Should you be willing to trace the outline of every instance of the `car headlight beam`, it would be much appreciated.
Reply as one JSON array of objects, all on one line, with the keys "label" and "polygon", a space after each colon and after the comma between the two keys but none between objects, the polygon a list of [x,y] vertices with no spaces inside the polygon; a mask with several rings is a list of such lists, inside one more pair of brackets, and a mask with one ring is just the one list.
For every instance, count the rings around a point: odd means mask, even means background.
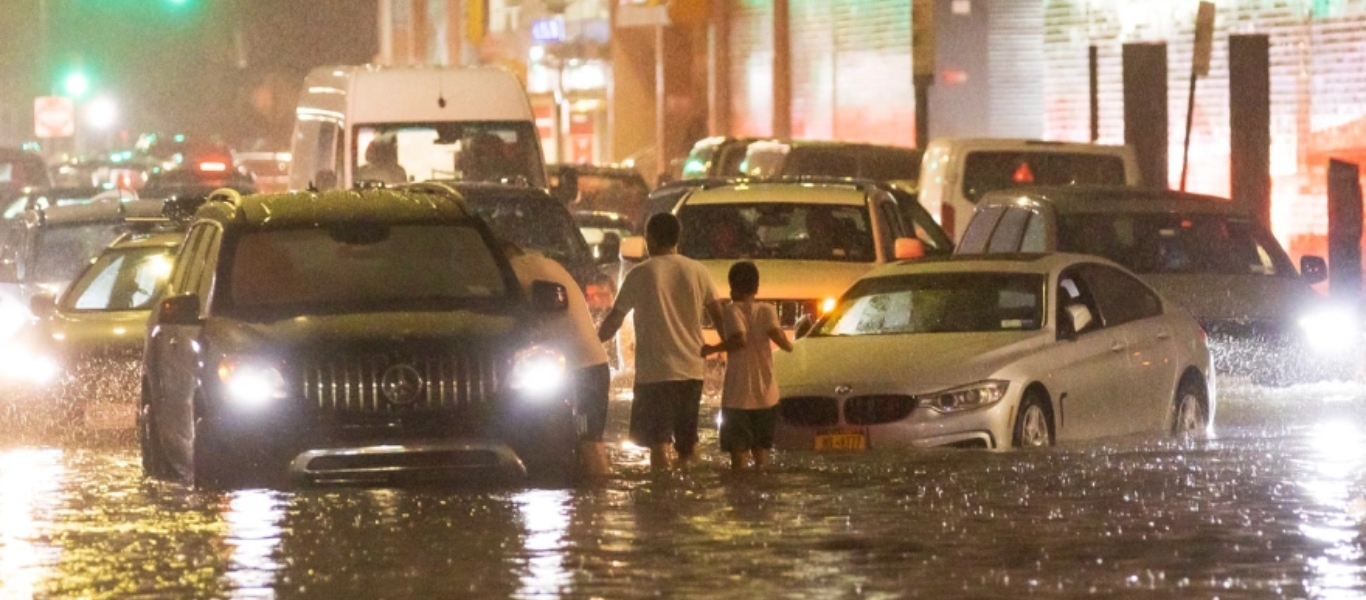
[{"label": "car headlight beam", "polygon": [[236,405],[247,407],[261,407],[286,396],[286,382],[278,368],[269,365],[226,359],[218,367],[218,376],[225,389],[227,400]]},{"label": "car headlight beam", "polygon": [[1009,386],[1008,381],[992,380],[987,380],[938,392],[920,395],[920,404],[942,413],[960,412],[981,408],[992,405],[1003,399]]},{"label": "car headlight beam", "polygon": [[556,349],[543,346],[532,346],[519,352],[514,356],[509,384],[513,390],[539,398],[545,398],[565,389],[568,376],[566,360],[563,354]]},{"label": "car headlight beam", "polygon": [[1346,351],[1355,346],[1362,337],[1359,321],[1349,308],[1338,306],[1319,308],[1300,317],[1298,324],[1305,339],[1311,349],[1321,354],[1330,355]]}]

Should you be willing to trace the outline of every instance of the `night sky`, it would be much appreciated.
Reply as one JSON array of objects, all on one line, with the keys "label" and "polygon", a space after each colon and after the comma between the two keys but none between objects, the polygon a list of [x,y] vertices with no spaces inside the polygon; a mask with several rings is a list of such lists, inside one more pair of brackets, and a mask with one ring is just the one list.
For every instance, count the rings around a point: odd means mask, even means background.
[{"label": "night sky", "polygon": [[[62,74],[78,66],[91,76],[92,96],[103,93],[116,99],[122,116],[120,127],[133,137],[145,131],[215,134],[241,148],[255,145],[278,148],[286,144],[292,121],[294,97],[307,69],[324,64],[357,64],[371,61],[377,50],[375,0],[48,0],[48,66],[42,66],[42,40],[37,16],[40,0],[0,0],[0,64],[0,74],[9,84],[5,97],[12,105],[22,107],[25,98],[55,91]],[[27,93],[14,89],[27,80]]]}]

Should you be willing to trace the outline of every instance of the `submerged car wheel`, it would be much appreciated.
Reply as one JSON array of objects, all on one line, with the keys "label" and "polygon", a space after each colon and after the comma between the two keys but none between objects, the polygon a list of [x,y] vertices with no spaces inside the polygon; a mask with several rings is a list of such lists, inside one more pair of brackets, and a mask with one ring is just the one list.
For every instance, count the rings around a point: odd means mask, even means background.
[{"label": "submerged car wheel", "polygon": [[1013,446],[1019,448],[1052,446],[1054,438],[1052,422],[1046,402],[1037,391],[1027,391],[1020,405],[1014,428],[1013,439]]},{"label": "submerged car wheel", "polygon": [[162,453],[150,404],[144,400],[140,404],[136,424],[137,433],[144,475],[151,478],[164,479],[170,476],[171,470]]},{"label": "submerged car wheel", "polygon": [[1193,379],[1188,378],[1183,380],[1178,389],[1176,394],[1173,420],[1171,428],[1172,433],[1177,436],[1199,434],[1205,430],[1208,420],[1203,387]]}]

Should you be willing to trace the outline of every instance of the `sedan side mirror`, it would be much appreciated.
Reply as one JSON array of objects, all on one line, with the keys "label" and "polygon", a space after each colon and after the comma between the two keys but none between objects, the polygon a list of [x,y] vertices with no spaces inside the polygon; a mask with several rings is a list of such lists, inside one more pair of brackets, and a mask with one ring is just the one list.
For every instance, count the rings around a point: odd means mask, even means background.
[{"label": "sedan side mirror", "polygon": [[646,242],[643,236],[631,236],[621,241],[620,250],[620,254],[622,259],[633,261],[643,261],[647,256],[647,251]]},{"label": "sedan side mirror", "polygon": [[1317,256],[1307,255],[1301,257],[1300,264],[1301,277],[1310,285],[1316,284],[1325,281],[1328,277],[1328,269],[1326,261],[1321,257]]},{"label": "sedan side mirror", "polygon": [[191,326],[201,324],[200,311],[200,301],[198,295],[193,293],[186,293],[164,298],[161,303],[157,322],[166,325],[180,325]]},{"label": "sedan side mirror", "polygon": [[56,297],[49,293],[38,293],[30,298],[30,310],[34,316],[40,319],[47,319],[56,313]]},{"label": "sedan side mirror", "polygon": [[531,292],[531,300],[533,308],[538,312],[543,313],[559,312],[567,310],[569,302],[567,289],[562,284],[543,280],[532,281]]},{"label": "sedan side mirror", "polygon": [[924,243],[920,240],[916,238],[903,238],[895,239],[895,245],[894,252],[896,260],[910,260],[923,258],[926,254]]}]

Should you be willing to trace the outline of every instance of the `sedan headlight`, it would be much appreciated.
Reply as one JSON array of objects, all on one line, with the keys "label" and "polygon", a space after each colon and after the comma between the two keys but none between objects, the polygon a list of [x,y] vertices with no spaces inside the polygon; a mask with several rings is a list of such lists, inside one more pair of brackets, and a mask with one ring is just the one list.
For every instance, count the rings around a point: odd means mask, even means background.
[{"label": "sedan headlight", "polygon": [[1298,319],[1299,327],[1311,349],[1322,354],[1333,354],[1345,351],[1353,347],[1362,336],[1358,320],[1352,310],[1341,306],[1325,306],[1309,312]]},{"label": "sedan headlight", "polygon": [[920,396],[922,404],[934,410],[945,413],[966,411],[989,406],[998,402],[1004,397],[1008,388],[1008,381],[989,380]]},{"label": "sedan headlight", "polygon": [[221,361],[218,370],[219,381],[223,384],[227,399],[233,404],[246,407],[261,407],[286,396],[286,381],[277,367],[261,363],[228,358]]},{"label": "sedan headlight", "polygon": [[0,378],[9,383],[32,385],[47,385],[57,380],[62,371],[60,361],[45,352],[34,352],[20,345],[13,344],[0,351]]},{"label": "sedan headlight", "polygon": [[509,384],[512,389],[538,398],[549,396],[565,389],[567,377],[567,368],[565,356],[556,349],[542,346],[532,346],[519,352],[514,356]]}]

